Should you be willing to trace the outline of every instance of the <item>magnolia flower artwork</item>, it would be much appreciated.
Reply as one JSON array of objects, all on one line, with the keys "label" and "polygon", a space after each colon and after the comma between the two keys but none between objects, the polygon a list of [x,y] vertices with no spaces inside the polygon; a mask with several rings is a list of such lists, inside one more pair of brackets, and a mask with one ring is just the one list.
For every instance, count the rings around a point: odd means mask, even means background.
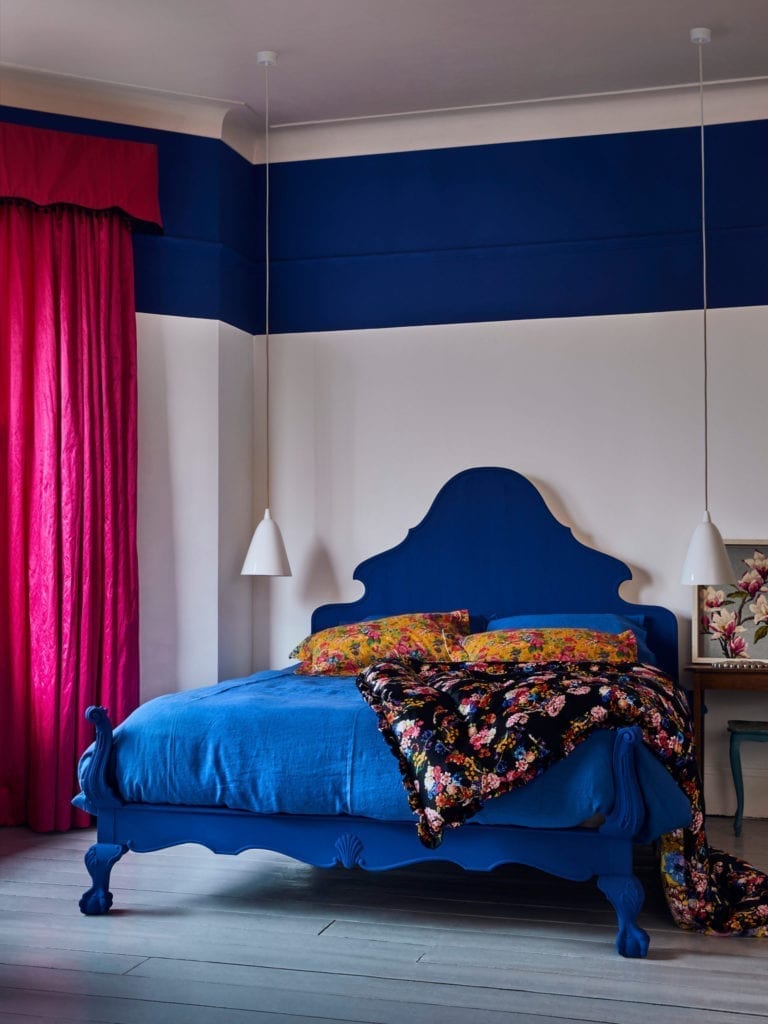
[{"label": "magnolia flower artwork", "polygon": [[726,548],[734,570],[735,584],[717,585],[697,588],[698,644],[694,654],[697,660],[745,659],[756,660],[768,660],[768,553],[768,544],[759,542],[726,542]]}]

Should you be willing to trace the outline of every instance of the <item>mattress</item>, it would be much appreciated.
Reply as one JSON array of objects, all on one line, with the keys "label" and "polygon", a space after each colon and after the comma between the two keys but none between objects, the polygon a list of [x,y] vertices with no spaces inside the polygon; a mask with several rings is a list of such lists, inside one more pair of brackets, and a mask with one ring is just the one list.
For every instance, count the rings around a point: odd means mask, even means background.
[{"label": "mattress", "polygon": [[[292,667],[158,697],[141,706],[115,729],[114,783],[126,803],[223,807],[265,814],[318,815],[352,815],[381,820],[414,821],[395,757],[378,731],[374,713],[362,699],[351,678],[299,676]],[[608,813],[614,801],[612,768],[613,732],[596,731],[572,753],[527,786],[489,801],[471,823],[556,828],[574,827]],[[651,750],[639,749],[638,772],[647,811],[639,839],[646,842],[687,821],[689,803]],[[80,760],[80,776],[93,753],[90,747]],[[81,793],[75,803],[88,810],[86,799]]]}]

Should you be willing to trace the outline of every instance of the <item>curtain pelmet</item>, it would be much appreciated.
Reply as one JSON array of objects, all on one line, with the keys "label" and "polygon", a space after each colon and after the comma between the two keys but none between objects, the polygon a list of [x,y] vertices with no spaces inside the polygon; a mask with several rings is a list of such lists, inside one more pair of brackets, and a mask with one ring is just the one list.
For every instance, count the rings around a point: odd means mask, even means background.
[{"label": "curtain pelmet", "polygon": [[157,228],[162,224],[158,199],[158,170],[157,147],[151,144],[89,136],[0,122],[0,198],[23,199],[37,206],[72,205],[95,211],[120,210],[135,222]]}]

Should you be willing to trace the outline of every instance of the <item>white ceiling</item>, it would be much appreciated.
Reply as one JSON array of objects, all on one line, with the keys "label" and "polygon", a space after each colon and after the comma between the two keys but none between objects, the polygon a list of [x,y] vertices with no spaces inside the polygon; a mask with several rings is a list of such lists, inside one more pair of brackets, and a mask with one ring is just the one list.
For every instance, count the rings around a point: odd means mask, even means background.
[{"label": "white ceiling", "polygon": [[257,111],[264,109],[264,71],[255,64],[256,50],[278,50],[279,66],[269,73],[273,125],[387,115],[415,111],[498,104],[542,98],[657,88],[696,81],[698,56],[688,37],[691,26],[711,27],[714,41],[704,52],[706,81],[768,77],[768,0],[0,0],[0,63],[145,88],[247,103]]}]

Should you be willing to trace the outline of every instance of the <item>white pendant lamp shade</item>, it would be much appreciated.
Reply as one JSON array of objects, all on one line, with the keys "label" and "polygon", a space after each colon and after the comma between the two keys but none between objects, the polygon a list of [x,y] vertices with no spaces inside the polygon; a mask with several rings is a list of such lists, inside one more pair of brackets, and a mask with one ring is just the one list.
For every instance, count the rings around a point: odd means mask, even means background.
[{"label": "white pendant lamp shade", "polygon": [[681,583],[685,585],[703,586],[733,582],[734,572],[727,554],[722,537],[717,527],[711,520],[709,513],[706,509],[702,520],[695,529],[691,538],[681,575]]},{"label": "white pendant lamp shade", "polygon": [[263,520],[258,525],[251,540],[241,572],[242,575],[284,576],[291,576],[292,574],[281,533],[277,524],[272,518],[270,509],[266,508]]},{"label": "white pendant lamp shade", "polygon": [[703,369],[704,391],[703,395],[704,503],[705,509],[703,518],[693,532],[681,573],[682,585],[703,586],[733,582],[734,573],[729,561],[721,534],[711,520],[708,508],[709,452],[708,435],[708,341],[707,254],[705,164],[704,129],[704,87],[702,47],[711,41],[710,29],[699,27],[690,30],[690,39],[698,48],[700,124],[699,128],[702,274],[703,326]]},{"label": "white pendant lamp shade", "polygon": [[266,487],[267,505],[263,519],[258,525],[251,540],[240,575],[279,576],[288,577],[292,574],[281,532],[277,524],[272,518],[269,506],[270,470],[269,404],[270,400],[270,178],[269,143],[269,70],[277,63],[277,54],[273,51],[259,51],[256,56],[257,64],[265,68],[265,238],[264,267],[265,310],[266,436],[265,452],[266,458]]}]

